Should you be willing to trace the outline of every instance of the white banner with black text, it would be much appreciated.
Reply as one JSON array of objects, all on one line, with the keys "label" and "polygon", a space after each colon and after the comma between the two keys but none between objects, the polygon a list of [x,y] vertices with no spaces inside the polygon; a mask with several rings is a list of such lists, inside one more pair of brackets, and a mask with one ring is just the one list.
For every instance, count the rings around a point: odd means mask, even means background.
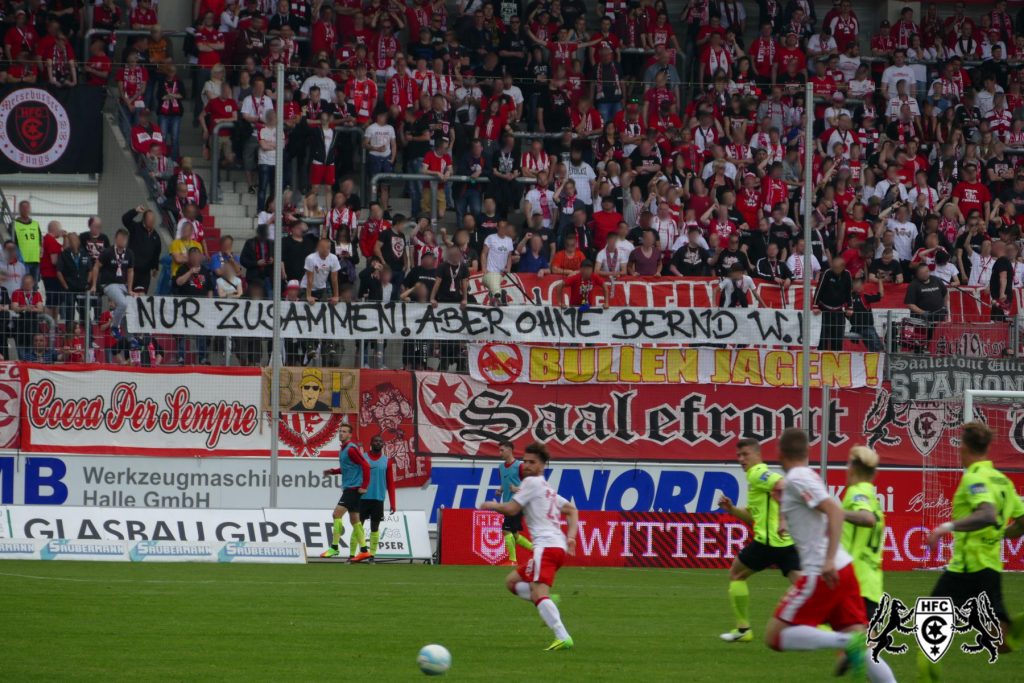
[{"label": "white banner with black text", "polygon": [[[330,304],[284,301],[281,313],[281,336],[290,339],[426,339],[456,341],[492,341],[560,343],[655,343],[669,341],[687,344],[731,344],[791,346],[802,344],[802,312],[789,310],[746,308],[673,308],[657,307],[577,308],[519,305],[500,307],[414,304],[402,302],[369,302]],[[136,297],[129,303],[127,315],[128,327],[132,333],[224,337],[252,337],[269,338],[273,336],[273,301],[256,300],[227,300],[186,297]],[[814,316],[811,321],[811,345],[816,345],[820,330],[820,317]]]}]

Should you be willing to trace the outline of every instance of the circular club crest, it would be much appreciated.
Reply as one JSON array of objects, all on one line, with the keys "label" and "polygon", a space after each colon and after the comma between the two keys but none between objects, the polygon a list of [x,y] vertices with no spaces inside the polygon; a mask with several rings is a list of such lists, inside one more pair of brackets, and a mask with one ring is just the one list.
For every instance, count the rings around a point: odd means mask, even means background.
[{"label": "circular club crest", "polygon": [[508,383],[516,381],[523,371],[523,358],[520,349],[515,345],[499,343],[483,344],[478,353],[477,363],[480,373],[489,383],[498,384]]},{"label": "circular club crest", "polygon": [[15,164],[29,169],[41,169],[56,163],[67,149],[70,141],[71,127],[67,112],[57,99],[44,90],[33,87],[14,91],[0,102],[0,151]]}]

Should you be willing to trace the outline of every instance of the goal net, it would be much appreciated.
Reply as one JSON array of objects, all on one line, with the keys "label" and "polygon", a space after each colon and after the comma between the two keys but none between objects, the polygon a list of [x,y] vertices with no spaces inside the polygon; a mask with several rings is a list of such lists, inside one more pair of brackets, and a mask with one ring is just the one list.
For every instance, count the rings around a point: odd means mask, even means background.
[{"label": "goal net", "polygon": [[[923,527],[929,529],[951,519],[953,495],[962,475],[962,467],[959,454],[960,436],[960,424],[974,420],[985,422],[994,433],[989,455],[997,468],[1004,471],[1024,471],[1024,392],[1002,391],[968,390],[961,399],[935,402],[915,402],[916,411],[925,424],[925,429],[930,428],[940,432],[936,445],[923,459],[921,513]],[[952,537],[947,537],[936,553],[930,553],[924,565],[929,568],[945,567],[950,558]]]}]

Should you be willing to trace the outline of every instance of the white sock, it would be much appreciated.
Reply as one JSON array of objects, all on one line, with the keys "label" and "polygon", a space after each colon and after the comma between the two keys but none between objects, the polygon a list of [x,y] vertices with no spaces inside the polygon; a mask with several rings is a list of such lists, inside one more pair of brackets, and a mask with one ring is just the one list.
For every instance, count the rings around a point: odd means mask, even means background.
[{"label": "white sock", "polygon": [[896,680],[890,668],[885,661],[880,658],[878,662],[874,662],[868,653],[867,660],[867,673],[869,680],[873,683],[896,683]]},{"label": "white sock", "polygon": [[529,583],[520,581],[515,584],[515,594],[522,599],[528,601],[532,601],[530,587]]},{"label": "white sock", "polygon": [[554,633],[555,637],[559,640],[565,640],[570,636],[561,621],[559,610],[552,600],[548,598],[543,598],[537,604],[537,608],[542,618],[547,625]]},{"label": "white sock", "polygon": [[797,651],[802,650],[836,649],[844,648],[850,637],[849,633],[825,631],[806,625],[795,625],[784,628],[780,634],[779,641],[781,650]]}]

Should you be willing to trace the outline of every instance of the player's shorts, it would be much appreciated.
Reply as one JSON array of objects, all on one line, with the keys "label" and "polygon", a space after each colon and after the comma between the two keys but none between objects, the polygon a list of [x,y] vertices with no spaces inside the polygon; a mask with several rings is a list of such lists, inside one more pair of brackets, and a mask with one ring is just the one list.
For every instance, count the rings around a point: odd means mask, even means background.
[{"label": "player's shorts", "polygon": [[523,526],[523,514],[521,512],[515,515],[505,515],[502,526],[502,530],[505,532],[516,533],[521,533]]},{"label": "player's shorts", "polygon": [[361,510],[360,503],[362,495],[356,487],[343,489],[342,495],[337,504],[339,507],[343,507],[350,512],[358,512]]},{"label": "player's shorts", "polygon": [[361,521],[370,520],[372,525],[371,530],[379,526],[384,516],[384,500],[375,500],[361,499],[359,511]]},{"label": "player's shorts", "polygon": [[771,546],[754,541],[745,546],[740,552],[738,556],[739,561],[752,570],[758,572],[773,566],[778,567],[783,576],[787,576],[792,571],[798,571],[800,567],[799,556],[795,545],[783,546]]},{"label": "player's shorts", "polygon": [[550,587],[553,586],[556,573],[565,561],[566,554],[565,550],[555,547],[540,547],[534,546],[533,555],[526,565],[520,565],[517,570],[518,574],[524,581],[544,584]]},{"label": "player's shorts", "polygon": [[775,617],[789,624],[815,626],[829,624],[834,630],[839,631],[854,626],[867,624],[864,601],[860,594],[860,588],[851,563],[838,572],[838,584],[830,589],[820,575],[802,575],[781,599],[774,613]]},{"label": "player's shorts", "polygon": [[334,185],[336,170],[334,164],[324,164],[312,163],[310,167],[310,179],[309,181],[311,185]]},{"label": "player's shorts", "polygon": [[984,569],[977,572],[966,573],[946,571],[941,575],[931,594],[932,597],[947,597],[951,599],[956,607],[962,607],[967,600],[977,596],[984,591],[987,595],[996,614],[1002,621],[1010,621],[1005,605],[1002,592],[1001,573],[992,569]]}]

